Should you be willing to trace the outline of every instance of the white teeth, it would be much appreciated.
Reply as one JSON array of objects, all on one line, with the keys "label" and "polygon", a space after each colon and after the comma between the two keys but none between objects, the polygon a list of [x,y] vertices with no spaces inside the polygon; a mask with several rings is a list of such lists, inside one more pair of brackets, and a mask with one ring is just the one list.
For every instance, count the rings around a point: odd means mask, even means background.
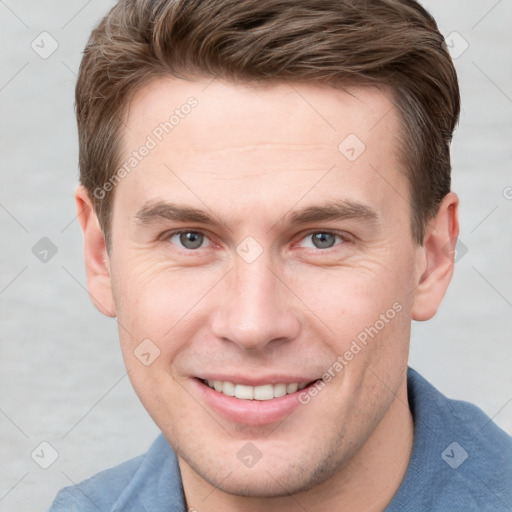
[{"label": "white teeth", "polygon": [[235,397],[239,399],[252,400],[258,400],[262,401],[269,400],[287,395],[303,389],[307,386],[307,383],[289,383],[291,384],[279,383],[274,385],[269,384],[258,386],[252,386],[232,383],[228,381],[209,380],[204,382],[211,388],[228,396]]},{"label": "white teeth", "polygon": [[252,386],[243,385],[239,384],[235,384],[235,396],[240,399],[245,399],[252,400],[254,397],[254,387]]},{"label": "white teeth", "polygon": [[287,388],[286,384],[282,383],[281,383],[274,385],[274,397],[278,397],[285,396],[287,393]]},{"label": "white teeth", "polygon": [[222,392],[227,395],[230,396],[235,396],[235,385],[231,382],[224,382]]},{"label": "white teeth", "polygon": [[266,385],[258,386],[254,387],[254,399],[259,400],[269,400],[273,398],[274,398],[274,387],[270,384]]},{"label": "white teeth", "polygon": [[290,394],[296,392],[298,389],[298,385],[297,383],[287,384],[287,388],[286,390],[287,394]]}]

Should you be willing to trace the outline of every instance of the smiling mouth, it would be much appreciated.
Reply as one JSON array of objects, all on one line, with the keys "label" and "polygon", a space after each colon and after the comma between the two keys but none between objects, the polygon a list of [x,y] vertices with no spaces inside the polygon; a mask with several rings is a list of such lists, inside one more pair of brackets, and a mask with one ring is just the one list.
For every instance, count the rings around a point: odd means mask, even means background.
[{"label": "smiling mouth", "polygon": [[254,386],[239,384],[228,381],[208,380],[200,379],[203,384],[218,392],[228,396],[237,398],[243,400],[255,400],[266,401],[285,396],[302,390],[308,386],[313,384],[318,381],[298,383],[289,383],[267,384],[258,386]]}]

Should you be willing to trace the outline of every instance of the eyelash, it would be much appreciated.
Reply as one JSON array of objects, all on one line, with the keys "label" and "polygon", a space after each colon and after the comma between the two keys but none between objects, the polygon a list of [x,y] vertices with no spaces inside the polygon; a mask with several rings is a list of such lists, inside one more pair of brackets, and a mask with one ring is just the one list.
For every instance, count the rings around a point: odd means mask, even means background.
[{"label": "eyelash", "polygon": [[[350,236],[346,233],[336,231],[320,230],[312,230],[301,236],[300,241],[314,234],[318,234],[319,233],[337,236],[342,242],[334,245],[334,246],[323,249],[317,248],[307,248],[316,252],[327,252],[331,249],[333,249],[338,246],[353,241]],[[185,233],[194,233],[202,235],[206,238],[211,241],[206,233],[200,230],[188,229],[180,229],[164,233],[159,239],[168,243],[173,236]],[[189,253],[197,252],[202,248],[194,249],[189,249],[182,247],[178,248]]]}]

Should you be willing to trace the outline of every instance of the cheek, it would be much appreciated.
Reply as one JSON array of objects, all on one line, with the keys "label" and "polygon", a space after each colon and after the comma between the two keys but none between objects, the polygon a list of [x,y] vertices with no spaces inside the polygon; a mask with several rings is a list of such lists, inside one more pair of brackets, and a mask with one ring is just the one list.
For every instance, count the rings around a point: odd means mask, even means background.
[{"label": "cheek", "polygon": [[[317,338],[320,331],[324,331],[324,341],[329,340],[329,345],[339,353],[343,353],[354,339],[365,339],[365,329],[376,325],[377,330],[390,334],[406,324],[394,319],[397,302],[402,310],[399,316],[406,316],[412,283],[407,282],[410,273],[404,268],[405,262],[396,261],[381,252],[379,256],[351,266],[326,268],[305,265],[284,268],[281,277],[290,289],[288,306],[295,316],[303,318],[305,330]],[[186,345],[187,341],[195,336],[194,329],[207,328],[210,315],[216,311],[219,294],[230,293],[231,288],[222,282],[227,270],[224,265],[214,266],[172,268],[166,262],[148,260],[128,251],[124,257],[112,262],[112,278],[114,299],[120,327],[121,342],[124,350],[134,350],[144,339],[149,339],[165,352],[167,362]]]},{"label": "cheek", "polygon": [[117,266],[124,271],[113,274],[113,293],[120,330],[120,338],[124,349],[134,349],[143,339],[149,339],[170,357],[175,352],[179,351],[191,334],[186,332],[192,316],[197,317],[214,297],[210,293],[223,274],[220,270],[204,269],[173,269],[157,264],[136,264],[131,261],[129,265]]},{"label": "cheek", "polygon": [[356,389],[365,388],[362,384],[369,366],[379,375],[390,377],[389,385],[397,385],[392,376],[400,374],[407,361],[410,335],[410,326],[413,280],[407,270],[407,262],[401,262],[395,266],[375,264],[362,270],[351,269],[339,271],[316,281],[313,286],[313,279],[303,279],[301,284],[303,292],[301,296],[306,304],[310,305],[315,313],[326,327],[324,341],[329,344],[331,352],[342,358],[337,366],[329,369],[336,375],[340,372],[347,373],[344,385],[356,393]]},{"label": "cheek", "polygon": [[387,320],[394,319],[398,310],[406,310],[411,302],[410,292],[413,286],[413,281],[408,276],[408,271],[395,270],[386,264],[376,263],[362,268],[349,268],[329,270],[315,269],[309,273],[304,272],[294,280],[294,290],[301,290],[298,294],[301,300],[335,333],[345,339],[348,335],[355,336],[358,331],[378,322],[378,328],[383,320],[387,324]]}]

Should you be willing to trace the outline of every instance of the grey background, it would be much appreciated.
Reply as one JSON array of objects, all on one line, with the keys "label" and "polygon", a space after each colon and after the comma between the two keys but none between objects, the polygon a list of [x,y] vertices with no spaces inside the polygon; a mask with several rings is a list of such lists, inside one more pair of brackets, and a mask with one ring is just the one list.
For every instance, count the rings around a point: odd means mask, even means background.
[{"label": "grey background", "polygon": [[[0,46],[3,56],[0,68],[1,143],[0,224],[3,245],[0,260],[0,435],[2,462],[0,466],[0,510],[45,511],[59,489],[146,450],[158,432],[130,386],[120,354],[115,321],[102,317],[92,306],[86,293],[81,238],[72,196],[77,180],[77,144],[73,108],[75,79],[82,51],[91,28],[113,3],[105,0],[39,1],[0,1]],[[462,90],[462,115],[453,146],[453,189],[461,198],[461,242],[454,279],[440,311],[432,321],[414,324],[410,363],[448,396],[475,402],[505,430],[512,434],[512,313],[512,223],[512,172],[512,45],[509,31],[512,19],[512,0],[429,1],[425,3],[437,19],[443,35],[450,36]],[[44,264],[31,250],[45,236],[56,246],[57,253]],[[46,30],[59,45],[54,53],[43,59],[31,46],[48,53],[53,41],[42,33]],[[48,441],[59,456],[47,470],[37,465],[51,462],[52,449],[39,443]]]}]

